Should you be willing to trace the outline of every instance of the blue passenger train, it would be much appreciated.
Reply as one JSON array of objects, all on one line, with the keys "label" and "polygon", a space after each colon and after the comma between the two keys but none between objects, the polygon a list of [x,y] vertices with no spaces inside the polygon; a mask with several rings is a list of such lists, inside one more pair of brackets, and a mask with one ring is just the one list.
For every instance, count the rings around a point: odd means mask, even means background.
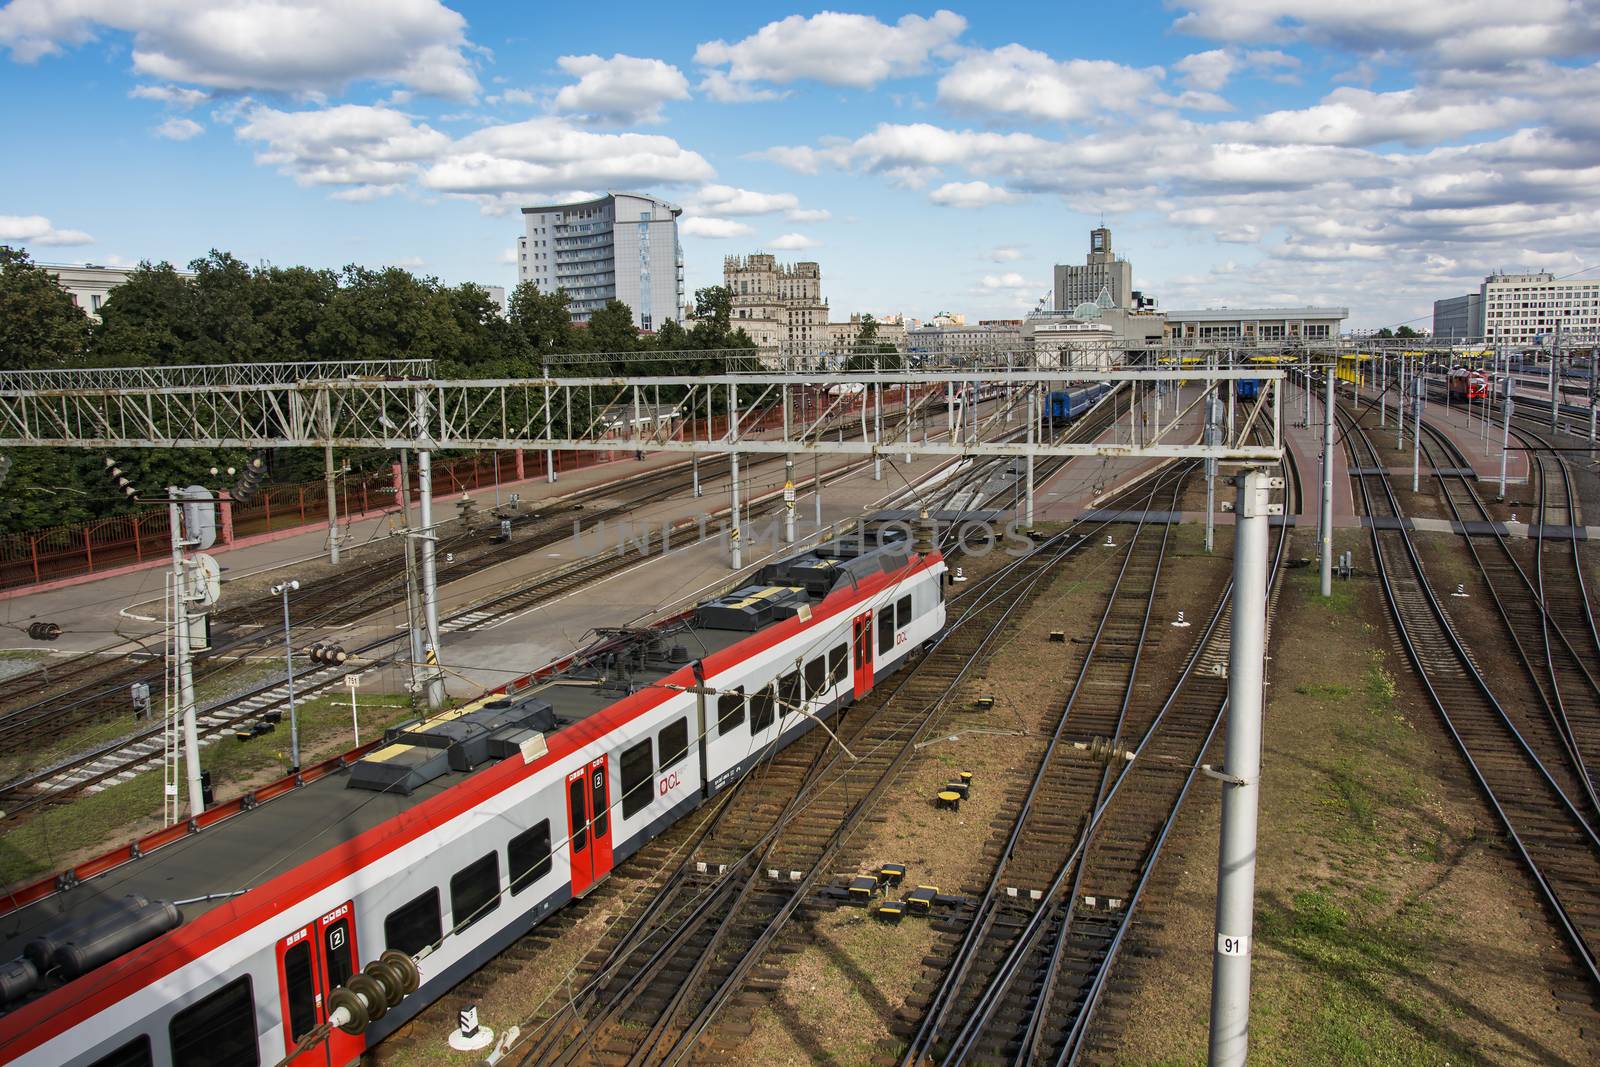
[{"label": "blue passenger train", "polygon": [[1046,419],[1054,421],[1074,421],[1091,408],[1111,390],[1107,383],[1100,382],[1070,390],[1052,391],[1048,396],[1046,410]]},{"label": "blue passenger train", "polygon": [[1261,390],[1261,378],[1242,378],[1236,380],[1236,398],[1240,400],[1254,400],[1259,397]]}]

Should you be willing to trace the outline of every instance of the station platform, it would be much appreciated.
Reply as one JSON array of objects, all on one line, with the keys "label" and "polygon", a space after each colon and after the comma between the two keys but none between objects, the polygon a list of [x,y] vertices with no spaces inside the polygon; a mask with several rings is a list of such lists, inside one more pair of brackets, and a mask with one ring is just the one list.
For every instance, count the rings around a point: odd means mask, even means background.
[{"label": "station platform", "polygon": [[[1300,475],[1301,489],[1300,508],[1297,515],[1303,523],[1316,524],[1321,505],[1321,460],[1324,425],[1324,397],[1321,390],[1313,390],[1310,423],[1305,426],[1305,391],[1292,383],[1286,391],[1282,414],[1282,433],[1285,444],[1291,453]],[[1358,528],[1361,524],[1355,505],[1355,490],[1349,474],[1348,453],[1336,433],[1332,464],[1333,502],[1333,529]]]}]

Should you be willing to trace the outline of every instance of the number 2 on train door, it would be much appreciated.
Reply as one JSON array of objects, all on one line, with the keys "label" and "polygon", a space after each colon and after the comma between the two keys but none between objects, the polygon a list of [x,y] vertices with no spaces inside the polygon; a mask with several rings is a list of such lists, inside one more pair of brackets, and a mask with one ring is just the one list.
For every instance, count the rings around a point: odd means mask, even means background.
[{"label": "number 2 on train door", "polygon": [[612,848],[607,757],[602,756],[581,769],[571,772],[566,779],[569,814],[569,853],[571,864],[572,896],[582,896],[594,883],[604,878],[612,868]]},{"label": "number 2 on train door", "polygon": [[[358,958],[354,939],[353,904],[348,902],[288,935],[277,943],[286,1054],[294,1049],[301,1039],[327,1019],[327,998],[334,989],[344,985],[357,968]],[[293,1063],[348,1063],[359,1057],[365,1046],[364,1038],[336,1029]]]},{"label": "number 2 on train door", "polygon": [[873,683],[873,660],[872,613],[869,611],[853,618],[853,641],[854,695],[858,699],[864,696],[871,690]]}]

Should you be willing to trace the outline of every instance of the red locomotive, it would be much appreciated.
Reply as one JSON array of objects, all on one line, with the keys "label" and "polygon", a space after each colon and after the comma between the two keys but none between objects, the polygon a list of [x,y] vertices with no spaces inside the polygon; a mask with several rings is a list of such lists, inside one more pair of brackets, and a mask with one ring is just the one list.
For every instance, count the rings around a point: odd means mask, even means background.
[{"label": "red locomotive", "polygon": [[1483,371],[1458,368],[1451,371],[1448,377],[1448,385],[1449,395],[1452,400],[1475,400],[1488,398],[1488,377]]}]

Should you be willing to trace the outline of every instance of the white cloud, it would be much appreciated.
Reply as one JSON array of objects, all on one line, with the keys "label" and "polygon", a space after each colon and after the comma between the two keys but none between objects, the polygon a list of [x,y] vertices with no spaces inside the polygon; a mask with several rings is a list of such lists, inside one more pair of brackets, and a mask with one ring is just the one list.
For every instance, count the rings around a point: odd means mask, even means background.
[{"label": "white cloud", "polygon": [[1153,91],[1163,72],[1158,67],[1138,69],[1109,61],[1077,59],[1060,61],[1016,43],[991,51],[971,53],[960,60],[938,81],[938,101],[958,110],[982,113],[1013,114],[1036,119],[1062,121],[1081,119],[1103,110],[1131,110],[1141,106]]},{"label": "white cloud", "polygon": [[423,258],[416,256],[406,256],[391,261],[389,265],[406,269],[413,270],[424,265],[425,261]]},{"label": "white cloud", "polygon": [[187,118],[174,117],[168,119],[155,129],[156,136],[175,141],[186,141],[204,132],[205,127],[199,123]]},{"label": "white cloud", "polygon": [[791,221],[808,222],[820,222],[830,220],[831,212],[826,209],[803,209],[795,208],[785,212],[785,218]]},{"label": "white cloud", "polygon": [[616,54],[607,60],[597,55],[563,56],[556,61],[565,72],[579,78],[578,83],[563,87],[555,96],[554,107],[559,111],[585,115],[595,120],[620,124],[656,123],[662,121],[661,110],[665,102],[689,99],[688,81],[678,68],[661,60]]},{"label": "white cloud", "polygon": [[768,247],[777,250],[801,250],[819,246],[820,242],[799,233],[788,233],[775,238],[768,243]]},{"label": "white cloud", "polygon": [[754,232],[749,225],[735,220],[698,216],[685,217],[680,226],[682,232],[690,236],[717,239],[726,239],[746,236]]},{"label": "white cloud", "polygon": [[789,91],[780,91],[756,87],[747,83],[733,81],[724,71],[714,70],[707,72],[698,87],[700,91],[715,101],[723,103],[741,103],[771,101],[781,99],[789,95]]},{"label": "white cloud", "polygon": [[942,206],[962,208],[978,208],[998,204],[1013,203],[1022,198],[1007,190],[980,180],[976,181],[947,183],[932,191],[929,195],[931,201]]},{"label": "white cloud", "polygon": [[1511,5],[1499,0],[1454,0],[1450,3],[1423,0],[1179,0],[1186,13],[1175,21],[1176,30],[1225,42],[1301,40],[1367,53],[1388,49],[1411,51],[1439,65],[1488,67],[1507,60],[1581,54],[1600,46],[1600,19],[1591,0],[1529,0]]},{"label": "white cloud", "polygon": [[1223,88],[1238,65],[1238,56],[1230,49],[1215,49],[1189,55],[1175,63],[1174,67],[1186,85],[1199,90],[1214,91]]},{"label": "white cloud", "polygon": [[1008,272],[1001,275],[986,275],[981,278],[979,284],[982,289],[989,290],[1028,288],[1032,287],[1028,279],[1020,273],[1014,272]]},{"label": "white cloud", "polygon": [[817,173],[819,168],[819,154],[808,146],[775,146],[767,149],[749,154],[748,158],[765,159],[800,173],[811,174]]},{"label": "white cloud", "polygon": [[423,173],[420,183],[431,190],[474,199],[487,209],[504,208],[530,197],[545,198],[587,189],[646,187],[704,182],[716,176],[712,167],[700,154],[684,148],[670,137],[632,133],[600,133],[575,129],[558,119],[546,117],[479,129],[450,144]]},{"label": "white cloud", "polygon": [[992,249],[988,254],[988,258],[995,262],[1011,262],[1021,259],[1023,254],[1021,250],[1014,247],[1002,246]]},{"label": "white cloud", "polygon": [[1225,136],[1277,144],[1366,145],[1394,141],[1415,145],[1433,144],[1466,134],[1516,125],[1535,117],[1539,109],[1531,102],[1507,95],[1474,98],[1457,92],[1445,93],[1416,89],[1382,93],[1351,87],[1340,87],[1311,108],[1273,112],[1248,123],[1226,123],[1221,132]]},{"label": "white cloud", "polygon": [[502,250],[500,254],[496,257],[496,262],[503,264],[514,264],[518,263],[518,250],[513,247]]},{"label": "white cloud", "polygon": [[536,98],[532,91],[518,88],[508,88],[499,93],[485,97],[485,101],[491,105],[532,105]]},{"label": "white cloud", "polygon": [[300,93],[335,91],[356,80],[397,83],[427,94],[455,98],[474,97],[479,86],[467,54],[466,19],[437,0],[212,0],[199,6],[187,0],[14,0],[0,10],[0,41],[18,61],[30,62],[94,40],[101,30],[131,33],[133,72],[151,78],[228,90],[269,90]]},{"label": "white cloud", "polygon": [[792,212],[798,210],[799,200],[793,193],[764,193],[725,185],[713,184],[704,186],[685,199],[685,207],[707,214],[744,216],[775,213],[781,211]]},{"label": "white cloud", "polygon": [[444,151],[451,142],[448,136],[424,124],[416,124],[405,114],[388,108],[344,104],[332,108],[287,112],[261,106],[251,108],[235,132],[240,140],[264,142],[256,157],[258,163],[274,166],[303,186],[340,185],[371,187],[365,195],[349,194],[345,198],[370,199],[382,188],[401,185],[418,174],[422,165]]},{"label": "white cloud", "polygon": [[712,71],[710,77],[721,73],[725,81],[701,87],[717,99],[728,99],[718,93],[735,93],[760,83],[782,85],[804,80],[860,89],[870,88],[887,79],[921,73],[931,55],[948,47],[966,29],[966,19],[942,9],[929,18],[908,14],[891,26],[871,16],[824,11],[808,18],[797,14],[766,25],[752,35],[732,44],[719,39],[701,44],[694,55],[695,63],[706,68],[726,67],[726,71]]},{"label": "white cloud", "polygon": [[82,231],[69,229],[59,229],[53,226],[47,217],[36,215],[28,216],[0,215],[0,241],[13,241],[25,244],[48,246],[90,245],[94,240],[92,236]]},{"label": "white cloud", "polygon": [[210,94],[201,90],[185,88],[169,85],[139,85],[128,92],[131,98],[155,100],[173,106],[190,109],[210,99]]}]

